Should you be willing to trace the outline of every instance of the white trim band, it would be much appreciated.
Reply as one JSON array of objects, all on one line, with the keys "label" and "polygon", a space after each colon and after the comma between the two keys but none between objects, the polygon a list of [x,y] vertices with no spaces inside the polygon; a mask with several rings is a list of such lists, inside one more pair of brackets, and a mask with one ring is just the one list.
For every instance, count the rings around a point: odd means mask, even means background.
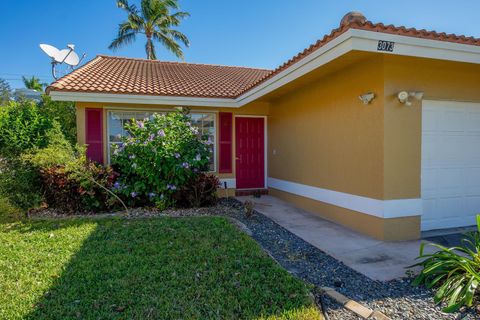
[{"label": "white trim band", "polygon": [[351,210],[374,216],[381,218],[394,218],[414,216],[420,216],[422,213],[422,203],[421,199],[380,200],[336,191],[329,190],[270,177],[268,179],[268,186],[275,189],[304,197]]},{"label": "white trim band", "polygon": [[106,93],[96,93],[51,91],[49,94],[52,98],[52,100],[59,101],[99,102],[106,103],[138,104],[155,105],[189,106],[227,107],[237,108],[241,106],[233,99],[223,98],[210,98],[188,97],[157,96],[153,95],[116,94]]}]

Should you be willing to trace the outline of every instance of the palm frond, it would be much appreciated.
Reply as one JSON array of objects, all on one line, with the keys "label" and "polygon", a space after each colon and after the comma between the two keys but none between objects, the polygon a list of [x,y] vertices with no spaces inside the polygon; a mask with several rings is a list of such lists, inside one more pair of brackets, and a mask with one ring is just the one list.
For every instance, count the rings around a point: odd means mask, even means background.
[{"label": "palm frond", "polygon": [[177,10],[179,7],[178,0],[159,0],[165,7]]},{"label": "palm frond", "polygon": [[147,21],[150,20],[152,11],[152,1],[150,0],[142,0],[140,6],[141,13],[142,15]]},{"label": "palm frond", "polygon": [[179,11],[171,15],[170,17],[174,22],[176,26],[184,19],[190,17],[190,14],[187,12],[183,12]]},{"label": "palm frond", "polygon": [[128,0],[117,0],[117,7],[123,9],[128,13],[131,14],[136,14],[139,12],[134,4],[130,5],[129,6]]},{"label": "palm frond", "polygon": [[174,40],[182,42],[187,48],[190,44],[189,40],[186,35],[181,32],[177,30],[169,29],[165,30],[164,29],[164,33],[171,36]]},{"label": "palm frond", "polygon": [[33,76],[30,78],[28,78],[24,76],[22,76],[22,80],[24,84],[27,89],[31,89],[37,91],[42,91],[44,86],[46,86],[46,84],[45,83],[41,83],[39,78]]},{"label": "palm frond", "polygon": [[167,49],[174,54],[174,55],[183,60],[184,59],[183,52],[180,46],[175,40],[174,38],[161,32],[155,31],[153,34],[153,38],[163,44],[166,48]]},{"label": "palm frond", "polygon": [[125,34],[114,39],[108,48],[111,50],[115,50],[123,46],[133,43],[133,41],[135,41],[136,36],[136,32],[133,32]]},{"label": "palm frond", "polygon": [[140,32],[142,29],[142,25],[139,25],[129,20],[127,20],[119,25],[117,38],[118,37],[120,37],[126,34],[134,32]]}]

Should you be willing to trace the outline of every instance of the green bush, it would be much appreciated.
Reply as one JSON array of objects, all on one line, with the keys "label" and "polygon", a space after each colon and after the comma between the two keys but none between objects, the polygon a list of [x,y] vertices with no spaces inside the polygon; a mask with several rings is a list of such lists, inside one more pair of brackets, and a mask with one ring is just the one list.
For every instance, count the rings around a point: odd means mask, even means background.
[{"label": "green bush", "polygon": [[51,101],[49,97],[44,97],[41,103],[26,99],[11,102],[0,110],[0,196],[6,199],[13,205],[23,210],[27,210],[41,204],[43,196],[42,183],[39,169],[51,166],[62,165],[74,158],[74,149],[71,143],[72,138],[66,140],[64,132],[71,135],[74,130],[75,115],[73,107],[69,107],[59,103]]},{"label": "green bush", "polygon": [[47,168],[41,170],[44,194],[44,199],[48,206],[53,208],[60,209],[64,213],[99,212],[113,209],[119,206],[118,200],[112,193],[108,192],[112,187],[116,177],[116,173],[109,167],[105,167],[93,162],[87,161],[77,168],[72,167],[72,164],[62,165]]},{"label": "green bush", "polygon": [[19,102],[12,102],[7,106],[0,109],[0,156],[10,158],[17,157],[21,154],[35,148],[43,148],[47,146],[48,142],[46,138],[46,133],[54,127],[55,120],[48,117],[40,112],[38,106],[35,102],[27,100],[23,100]]},{"label": "green bush", "polygon": [[452,312],[456,311],[463,306],[471,307],[476,299],[479,292],[478,286],[480,282],[480,214],[477,218],[478,232],[474,232],[468,233],[462,241],[462,246],[449,248],[436,244],[430,244],[441,250],[439,250],[432,254],[424,254],[425,243],[422,243],[420,249],[420,256],[416,259],[424,259],[413,267],[420,265],[423,269],[413,282],[413,286],[423,284],[430,288],[436,287],[436,293],[433,300],[437,303],[446,302],[446,307],[442,309],[445,312]]},{"label": "green bush", "polygon": [[220,185],[218,177],[213,174],[202,173],[195,176],[173,195],[177,207],[202,207],[215,205],[217,201],[217,190]]},{"label": "green bush", "polygon": [[[31,143],[24,153],[16,154],[22,150],[18,150],[11,154],[3,157],[0,166],[0,196],[6,198],[12,204],[23,210],[27,210],[35,207],[41,204],[43,196],[42,182],[40,174],[40,169],[55,165],[64,164],[74,159],[74,149],[64,137],[60,130],[59,123],[53,122],[49,124],[50,128],[41,133],[41,138],[36,142]],[[5,144],[3,151],[12,150],[13,146]],[[38,148],[44,144],[46,142],[45,148]]]},{"label": "green bush", "polygon": [[39,172],[29,163],[17,158],[5,158],[0,161],[0,197],[7,198],[10,204],[23,210],[27,210],[41,204],[42,199],[41,184]]},{"label": "green bush", "polygon": [[22,156],[23,160],[31,165],[40,174],[40,187],[43,195],[43,199],[49,207],[59,209],[66,213],[87,212],[94,212],[103,211],[114,208],[118,203],[117,198],[111,193],[106,190],[111,190],[117,174],[111,168],[89,161],[86,156],[86,149],[81,147],[73,148],[60,131],[53,130],[47,134],[50,144],[45,148],[39,149]]},{"label": "green bush", "polygon": [[126,127],[130,135],[123,140],[123,144],[116,148],[112,161],[116,170],[120,175],[119,180],[115,185],[116,191],[126,197],[131,205],[147,204],[153,203],[162,208],[174,205],[173,195],[194,177],[204,171],[208,170],[210,153],[209,143],[205,137],[199,137],[197,128],[192,127],[187,111],[177,111],[164,115],[156,114],[150,119],[129,123]]},{"label": "green bush", "polygon": [[85,152],[78,148],[74,148],[66,138],[62,132],[58,123],[54,122],[52,129],[46,132],[44,138],[49,144],[43,148],[35,148],[28,151],[21,155],[20,158],[39,170],[60,165],[65,165],[75,160],[81,152]]},{"label": "green bush", "polygon": [[0,156],[14,157],[26,152],[34,148],[43,148],[50,144],[45,134],[53,129],[57,130],[62,133],[70,144],[74,145],[76,140],[76,131],[75,108],[73,103],[69,103],[53,101],[47,96],[43,96],[42,102],[38,103],[34,101],[26,99],[11,102],[0,110]]},{"label": "green bush", "polygon": [[64,135],[67,140],[73,145],[77,142],[76,117],[76,112],[74,103],[72,102],[52,101],[50,96],[42,95],[42,100],[38,106],[41,113],[46,117],[54,120],[58,122],[60,126],[61,131]]}]

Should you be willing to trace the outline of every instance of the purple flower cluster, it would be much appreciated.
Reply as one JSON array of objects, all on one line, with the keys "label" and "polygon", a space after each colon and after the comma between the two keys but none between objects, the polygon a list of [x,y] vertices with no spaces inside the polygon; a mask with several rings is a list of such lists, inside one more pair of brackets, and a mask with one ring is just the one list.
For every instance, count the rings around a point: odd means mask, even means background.
[{"label": "purple flower cluster", "polygon": [[187,170],[190,166],[189,163],[185,162],[183,162],[182,165],[183,168],[187,168]]},{"label": "purple flower cluster", "polygon": [[204,144],[209,146],[212,145],[213,145],[213,143],[210,138],[207,140],[202,142],[204,143]]},{"label": "purple flower cluster", "polygon": [[167,188],[168,190],[172,190],[173,191],[177,189],[175,185],[169,184],[167,184]]},{"label": "purple flower cluster", "polygon": [[138,128],[142,129],[145,128],[145,125],[143,121],[137,121],[136,123],[138,127]]},{"label": "purple flower cluster", "polygon": [[157,135],[160,137],[165,137],[165,133],[164,130],[160,129],[159,131],[158,129]]},{"label": "purple flower cluster", "polygon": [[116,181],[113,186],[113,189],[116,190],[120,190],[124,188],[124,187],[120,182]]}]

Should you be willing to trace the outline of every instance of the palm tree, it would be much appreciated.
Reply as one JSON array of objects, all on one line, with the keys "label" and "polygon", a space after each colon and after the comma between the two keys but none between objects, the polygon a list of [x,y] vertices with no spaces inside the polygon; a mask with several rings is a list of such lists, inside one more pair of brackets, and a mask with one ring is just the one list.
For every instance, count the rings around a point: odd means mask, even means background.
[{"label": "palm tree", "polygon": [[24,76],[22,76],[22,79],[24,84],[27,89],[31,89],[37,91],[43,91],[43,89],[46,84],[40,82],[40,79],[33,76],[30,78],[28,78]]},{"label": "palm tree", "polygon": [[189,16],[187,12],[178,11],[172,14],[170,11],[179,9],[178,0],[141,0],[141,11],[134,5],[130,5],[127,0],[117,0],[117,6],[127,12],[128,16],[127,20],[119,24],[118,34],[108,48],[114,50],[135,41],[137,34],[144,34],[147,40],[145,48],[148,60],[156,60],[156,54],[153,40],[160,42],[165,47],[179,58],[183,59],[183,52],[179,42],[183,43],[187,48],[189,45],[189,40],[184,34],[171,28],[180,25],[181,20]]}]

